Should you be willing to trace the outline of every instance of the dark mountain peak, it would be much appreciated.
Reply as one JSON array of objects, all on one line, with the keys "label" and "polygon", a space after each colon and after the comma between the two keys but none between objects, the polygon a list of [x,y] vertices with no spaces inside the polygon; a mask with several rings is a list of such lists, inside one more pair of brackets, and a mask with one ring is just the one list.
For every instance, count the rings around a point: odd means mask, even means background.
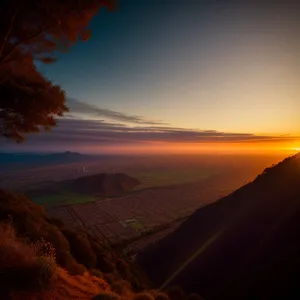
[{"label": "dark mountain peak", "polygon": [[141,183],[138,180],[134,178],[122,173],[112,174],[103,173],[101,174],[91,175],[77,178],[77,179],[70,181],[68,185],[70,190],[81,193],[94,194],[106,196],[113,196],[121,194],[132,189]]},{"label": "dark mountain peak", "polygon": [[253,299],[298,299],[295,294],[299,292],[298,283],[300,276],[300,242],[298,230],[300,226],[300,154],[288,158],[275,166],[268,168],[253,181],[226,197],[197,211],[192,215],[171,235],[147,251],[139,257],[140,264],[147,272],[149,276],[158,286],[164,284],[180,285],[190,292],[199,292],[206,300]]},{"label": "dark mountain peak", "polygon": [[28,190],[26,192],[27,195],[33,196],[42,195],[46,195],[59,192],[69,192],[103,197],[110,196],[117,196],[122,194],[133,189],[140,184],[140,181],[126,174],[122,173],[113,174],[105,173],[99,173],[101,174],[96,174],[79,177],[75,179],[64,180],[59,182],[55,182],[50,184],[45,187]]},{"label": "dark mountain peak", "polygon": [[77,152],[67,151],[66,151],[62,154],[66,155],[71,156],[69,155],[77,156],[81,156],[82,154]]}]

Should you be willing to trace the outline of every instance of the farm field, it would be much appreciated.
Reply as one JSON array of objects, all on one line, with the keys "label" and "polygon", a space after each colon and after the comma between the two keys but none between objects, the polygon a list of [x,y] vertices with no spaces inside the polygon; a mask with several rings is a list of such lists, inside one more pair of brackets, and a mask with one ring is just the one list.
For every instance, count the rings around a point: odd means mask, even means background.
[{"label": "farm field", "polygon": [[[226,174],[209,177],[198,182],[174,185],[163,187],[156,187],[135,191],[119,197],[105,199],[88,203],[49,208],[48,213],[53,217],[62,219],[69,226],[76,229],[77,228],[83,227],[98,238],[111,244],[115,244],[127,241],[134,240],[132,248],[132,252],[140,251],[143,247],[156,241],[168,234],[176,227],[174,224],[188,216],[202,206],[212,202],[231,192],[243,184],[246,179],[242,174],[237,173],[231,177]],[[155,229],[160,228],[163,224],[171,224],[171,226],[157,233]],[[155,231],[153,235],[150,234],[145,236],[145,233]]]},{"label": "farm field", "polygon": [[91,195],[86,195],[75,193],[64,192],[62,191],[61,193],[31,197],[31,200],[35,203],[43,206],[46,208],[57,206],[73,205],[82,203],[86,203],[97,200],[100,200]]},{"label": "farm field", "polygon": [[217,170],[211,170],[209,168],[205,169],[198,169],[194,170],[188,169],[182,169],[178,170],[170,169],[155,170],[146,172],[133,172],[129,174],[138,179],[143,183],[134,189],[139,190],[146,188],[163,186],[181,184],[193,182],[196,182],[203,179],[217,174]]},{"label": "farm field", "polygon": [[[107,197],[96,195],[92,193],[81,194],[68,190],[54,190],[36,195],[29,195],[32,201],[45,207],[50,215],[61,219],[72,228],[84,227],[100,239],[111,244],[125,243],[130,242],[131,251],[135,253],[147,245],[155,242],[176,228],[176,224],[202,206],[212,202],[230,193],[250,181],[265,168],[277,162],[282,157],[263,157],[255,156],[251,157],[237,156],[165,157],[129,157],[89,158],[83,161],[55,164],[35,165],[15,166],[5,170],[0,169],[0,188],[13,189],[26,194],[29,190],[38,188],[46,191],[49,186],[55,183],[80,177],[102,173],[124,173],[137,179],[141,182],[133,191],[124,193],[119,196]],[[170,225],[165,228],[166,223]]]}]

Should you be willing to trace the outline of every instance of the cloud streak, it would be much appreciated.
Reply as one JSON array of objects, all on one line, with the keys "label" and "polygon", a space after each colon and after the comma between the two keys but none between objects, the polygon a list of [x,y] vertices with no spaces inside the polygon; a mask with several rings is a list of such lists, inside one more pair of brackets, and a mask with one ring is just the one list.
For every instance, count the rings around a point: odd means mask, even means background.
[{"label": "cloud streak", "polygon": [[121,122],[138,124],[147,125],[168,125],[162,122],[149,120],[139,116],[131,115],[115,111],[108,109],[101,108],[95,105],[90,104],[71,98],[67,98],[67,104],[70,110],[70,114],[83,114],[88,115],[91,117],[99,117]]},{"label": "cloud streak", "polygon": [[15,146],[11,143],[6,145],[18,150],[24,147],[27,149],[45,148],[54,149],[59,146],[68,149],[93,147],[127,145],[138,145],[156,142],[173,143],[199,144],[212,143],[245,143],[250,142],[254,143],[273,142],[291,142],[299,139],[298,137],[286,136],[279,136],[257,135],[249,133],[244,133],[224,132],[213,130],[202,130],[178,128],[163,126],[128,126],[122,123],[111,123],[104,120],[87,120],[76,118],[63,118],[58,120],[57,126],[50,132],[33,135],[28,136],[28,141],[22,145]]}]

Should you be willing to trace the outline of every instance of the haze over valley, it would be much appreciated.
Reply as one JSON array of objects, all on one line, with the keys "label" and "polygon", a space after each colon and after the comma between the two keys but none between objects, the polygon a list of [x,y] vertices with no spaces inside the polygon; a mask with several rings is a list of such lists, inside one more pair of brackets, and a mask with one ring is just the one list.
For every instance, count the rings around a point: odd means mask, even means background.
[{"label": "haze over valley", "polygon": [[[0,154],[3,160],[9,161],[0,174],[1,178],[0,187],[12,189],[19,191],[30,197],[33,202],[39,205],[43,205],[51,216],[61,219],[73,229],[85,227],[98,238],[112,244],[125,243],[130,246],[130,252],[135,254],[149,245],[171,233],[180,223],[197,209],[215,201],[253,180],[256,176],[266,168],[282,160],[282,155],[199,155],[141,156],[108,156],[82,154],[70,152],[47,154],[22,153],[16,154]],[[104,179],[106,175],[106,188],[101,186]]]}]

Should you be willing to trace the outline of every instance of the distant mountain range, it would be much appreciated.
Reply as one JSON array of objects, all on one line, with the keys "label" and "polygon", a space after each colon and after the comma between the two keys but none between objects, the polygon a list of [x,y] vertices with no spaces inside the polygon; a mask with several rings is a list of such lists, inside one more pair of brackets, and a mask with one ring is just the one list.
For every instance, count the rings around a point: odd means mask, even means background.
[{"label": "distant mountain range", "polygon": [[197,292],[207,300],[228,300],[241,299],[245,300],[276,299],[300,299],[300,153],[283,161],[274,167],[268,168],[252,182],[248,184],[226,197],[197,211],[192,215],[172,234],[154,246],[150,248],[138,258],[139,263],[156,286],[180,285],[189,292]]},{"label": "distant mountain range", "polygon": [[70,161],[71,160],[77,160],[86,156],[76,152],[66,151],[67,152],[57,153],[48,153],[44,154],[38,153],[1,153],[0,151],[0,162],[1,164],[22,163],[30,163],[51,162],[62,162],[66,160]]}]

